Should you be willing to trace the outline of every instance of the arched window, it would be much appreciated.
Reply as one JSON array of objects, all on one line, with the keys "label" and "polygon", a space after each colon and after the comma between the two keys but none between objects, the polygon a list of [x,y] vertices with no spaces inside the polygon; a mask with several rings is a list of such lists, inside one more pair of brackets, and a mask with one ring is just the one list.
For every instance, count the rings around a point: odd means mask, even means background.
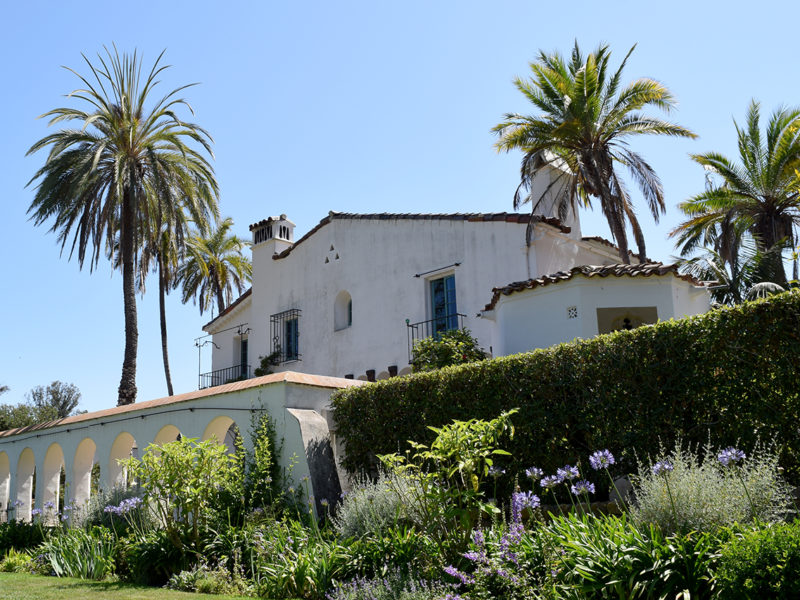
[{"label": "arched window", "polygon": [[336,331],[348,328],[352,325],[352,300],[350,294],[346,291],[340,291],[336,298],[334,308],[334,328]]}]

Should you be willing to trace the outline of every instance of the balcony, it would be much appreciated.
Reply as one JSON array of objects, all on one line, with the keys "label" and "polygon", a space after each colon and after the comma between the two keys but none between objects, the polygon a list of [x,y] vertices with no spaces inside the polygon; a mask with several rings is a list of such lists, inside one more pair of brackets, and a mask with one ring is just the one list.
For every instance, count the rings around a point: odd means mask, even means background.
[{"label": "balcony", "polygon": [[237,381],[249,379],[252,377],[250,365],[236,365],[227,368],[205,373],[199,375],[199,389],[204,389]]},{"label": "balcony", "polygon": [[406,322],[408,335],[408,351],[409,363],[411,362],[413,354],[413,348],[415,343],[423,339],[430,337],[438,338],[440,334],[451,330],[463,328],[463,320],[466,315],[459,313],[452,313],[416,323],[411,324],[407,318]]}]

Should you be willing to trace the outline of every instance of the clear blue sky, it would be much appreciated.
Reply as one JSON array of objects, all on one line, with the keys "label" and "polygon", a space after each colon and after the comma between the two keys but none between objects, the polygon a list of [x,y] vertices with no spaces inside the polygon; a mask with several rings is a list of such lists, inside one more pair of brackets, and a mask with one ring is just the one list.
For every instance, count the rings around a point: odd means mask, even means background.
[{"label": "clear blue sky", "polygon": [[[506,111],[523,112],[529,109],[510,81],[523,74],[539,49],[568,52],[575,38],[587,51],[603,40],[611,45],[615,65],[635,42],[639,44],[626,69],[627,80],[646,75],[666,83],[680,103],[671,118],[699,134],[697,141],[660,138],[635,140],[635,147],[651,162],[663,180],[669,212],[657,227],[643,211],[641,217],[651,257],[666,261],[675,251],[666,234],[679,220],[676,204],[703,188],[703,172],[687,155],[714,150],[736,155],[733,118],[742,119],[751,97],[761,101],[766,114],[779,105],[800,105],[796,38],[799,6],[792,2],[572,2],[311,2],[30,2],[3,2],[3,34],[0,40],[1,105],[6,124],[0,144],[2,293],[0,300],[0,383],[12,387],[0,402],[20,402],[31,387],[58,379],[76,384],[83,393],[82,408],[95,410],[116,404],[124,340],[120,275],[102,263],[94,274],[61,256],[54,235],[28,221],[26,213],[34,191],[24,186],[44,160],[44,153],[25,158],[25,151],[48,131],[38,115],[69,102],[63,98],[78,82],[61,64],[86,72],[80,53],[93,57],[112,41],[122,50],[138,49],[149,64],[163,48],[172,67],[163,79],[165,90],[190,82],[202,82],[186,93],[196,112],[195,120],[213,134],[222,213],[234,217],[238,234],[249,236],[248,225],[272,214],[287,213],[301,236],[331,210],[358,212],[491,212],[511,210],[520,156],[496,154],[490,129]],[[196,389],[199,356],[193,342],[210,316],[172,295],[168,301],[170,352],[176,393]],[[155,279],[139,305],[139,401],[166,395],[160,352]],[[598,210],[582,215],[584,235],[610,235]]]}]

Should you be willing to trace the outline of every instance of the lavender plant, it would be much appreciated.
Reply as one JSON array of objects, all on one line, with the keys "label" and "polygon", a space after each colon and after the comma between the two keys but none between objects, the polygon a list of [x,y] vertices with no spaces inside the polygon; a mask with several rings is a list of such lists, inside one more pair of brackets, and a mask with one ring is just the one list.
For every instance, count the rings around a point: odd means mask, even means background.
[{"label": "lavender plant", "polygon": [[747,459],[737,451],[732,454],[729,448],[720,452],[707,445],[702,449],[682,448],[679,442],[669,455],[663,455],[654,464],[640,464],[638,477],[633,480],[636,505],[631,511],[636,522],[657,524],[666,535],[678,531],[713,531],[734,523],[747,523],[755,521],[768,523],[780,521],[787,516],[791,504],[789,487],[780,474],[777,454],[772,447],[757,446]]}]

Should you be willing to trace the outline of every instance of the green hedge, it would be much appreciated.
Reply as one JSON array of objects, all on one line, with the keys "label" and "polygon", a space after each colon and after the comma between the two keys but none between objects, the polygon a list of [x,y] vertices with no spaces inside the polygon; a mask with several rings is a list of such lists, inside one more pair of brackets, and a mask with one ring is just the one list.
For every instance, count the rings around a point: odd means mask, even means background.
[{"label": "green hedge", "polygon": [[551,471],[567,462],[573,464],[595,449],[608,448],[620,459],[619,471],[634,469],[636,458],[658,453],[661,444],[670,447],[677,437],[692,443],[737,444],[747,450],[758,440],[776,439],[781,446],[781,461],[791,481],[800,481],[800,294],[790,292],[733,308],[717,309],[703,315],[619,332],[541,350],[341,390],[332,397],[338,438],[345,440],[345,467],[352,472],[375,468],[375,454],[405,451],[408,440],[427,442],[433,438],[428,426],[440,426],[455,419],[494,418],[504,410],[520,407],[514,421],[518,432],[508,448],[514,455],[512,470],[536,465]]}]

